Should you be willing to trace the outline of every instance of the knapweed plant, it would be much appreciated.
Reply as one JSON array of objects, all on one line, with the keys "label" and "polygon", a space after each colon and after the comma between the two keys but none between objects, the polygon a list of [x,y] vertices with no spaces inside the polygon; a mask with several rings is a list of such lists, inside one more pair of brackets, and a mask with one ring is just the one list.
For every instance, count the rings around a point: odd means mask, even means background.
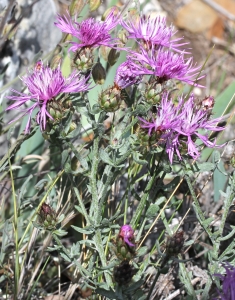
[{"label": "knapweed plant", "polygon": [[[1,182],[11,182],[2,193],[1,210],[0,299],[42,299],[51,295],[65,299],[130,299],[134,300],[155,299],[235,299],[234,276],[235,245],[233,238],[235,231],[233,217],[233,204],[235,189],[235,179],[232,166],[224,170],[221,157],[227,141],[219,139],[225,128],[224,118],[214,118],[216,101],[212,95],[197,97],[192,91],[204,88],[204,67],[193,61],[191,46],[164,17],[147,15],[140,11],[138,3],[129,2],[124,7],[110,6],[101,17],[98,12],[99,3],[88,3],[74,0],[65,15],[58,15],[55,25],[63,32],[63,39],[53,53],[36,61],[21,77],[22,89],[10,89],[4,100],[7,105],[3,118],[5,122],[1,134],[7,133],[9,148],[0,161]],[[204,188],[211,185],[212,176],[225,178],[225,187],[220,196],[220,202],[215,203],[212,189],[206,202],[210,209],[205,208]],[[20,122],[22,131],[13,143],[11,138]],[[10,122],[6,121],[9,110],[16,115]],[[86,15],[89,7],[93,9],[93,18]]]}]

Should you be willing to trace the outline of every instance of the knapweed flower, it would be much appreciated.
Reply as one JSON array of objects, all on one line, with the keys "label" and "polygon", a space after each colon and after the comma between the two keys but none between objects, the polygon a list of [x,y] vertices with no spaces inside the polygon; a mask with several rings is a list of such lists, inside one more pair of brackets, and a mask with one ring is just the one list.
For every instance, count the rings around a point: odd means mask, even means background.
[{"label": "knapweed flower", "polygon": [[219,277],[222,282],[222,292],[219,291],[219,297],[214,299],[215,300],[235,300],[235,284],[234,286],[235,278],[235,270],[234,266],[233,266],[228,263],[224,263],[223,266],[226,271],[226,273],[225,275],[219,274],[215,274],[213,275]]},{"label": "knapweed flower", "polygon": [[129,57],[129,59],[121,64],[117,69],[116,74],[114,81],[116,85],[117,85],[122,89],[134,84],[138,84],[141,80],[143,76],[140,75],[140,76],[134,74],[138,73],[138,69],[135,66],[135,65]]},{"label": "knapweed flower", "polygon": [[217,125],[221,118],[210,120],[211,113],[207,110],[198,108],[193,94],[190,95],[189,99],[185,99],[183,96],[179,97],[177,107],[169,97],[169,93],[164,93],[160,104],[157,108],[156,116],[150,121],[140,118],[140,127],[148,129],[148,134],[151,135],[153,131],[158,133],[159,139],[158,144],[166,144],[166,151],[172,164],[173,159],[173,155],[175,152],[181,161],[181,149],[186,148],[188,153],[183,153],[191,156],[192,158],[196,159],[201,155],[195,142],[199,138],[207,147],[221,147],[210,141],[208,136],[198,132],[202,130],[216,131],[220,131],[224,129],[223,127],[218,127]]},{"label": "knapweed flower", "polygon": [[223,127],[218,127],[217,125],[221,119],[218,118],[210,120],[210,112],[206,110],[202,109],[198,109],[196,106],[194,94],[191,94],[187,102],[183,97],[179,98],[179,107],[183,107],[182,108],[178,116],[178,118],[180,121],[174,130],[179,134],[175,137],[177,143],[181,143],[180,141],[184,135],[185,139],[186,137],[186,141],[188,150],[188,154],[196,160],[200,155],[198,148],[195,143],[195,139],[198,138],[207,146],[212,148],[218,146],[214,143],[209,140],[208,135],[204,135],[198,132],[202,130],[215,131],[220,131],[224,129]]},{"label": "knapweed flower", "polygon": [[127,245],[131,247],[136,247],[134,246],[136,245],[131,242],[134,241],[134,231],[130,225],[123,225],[120,229],[119,235],[118,236],[122,238]]},{"label": "knapweed flower", "polygon": [[182,52],[179,47],[188,43],[180,43],[178,42],[184,38],[178,38],[171,40],[172,36],[178,31],[175,31],[173,26],[167,26],[166,22],[166,18],[159,16],[155,18],[152,18],[149,16],[142,15],[140,16],[130,18],[125,21],[120,22],[122,26],[126,29],[129,34],[128,38],[136,40],[142,41],[149,46],[149,45],[157,47],[162,46],[170,48],[178,52]]},{"label": "knapweed flower", "polygon": [[133,52],[132,61],[135,61],[135,75],[153,75],[157,77],[159,83],[161,83],[171,79],[175,79],[192,85],[202,87],[202,86],[194,82],[198,80],[205,76],[198,77],[200,73],[201,66],[197,66],[193,65],[193,61],[192,57],[187,59],[184,56],[184,54],[180,54],[174,53],[170,51],[164,51],[162,48],[157,51],[153,48],[147,50],[140,46],[140,53]]},{"label": "knapweed flower", "polygon": [[66,16],[62,16],[58,15],[57,23],[55,21],[55,25],[63,32],[70,34],[79,40],[78,42],[70,42],[72,45],[69,50],[75,52],[80,49],[86,47],[90,48],[93,47],[98,47],[102,45],[110,47],[114,47],[116,40],[111,37],[110,32],[119,22],[119,18],[112,9],[110,13],[104,21],[97,21],[93,18],[89,18],[79,23],[73,20],[69,14]]},{"label": "knapweed flower", "polygon": [[163,93],[160,105],[157,109],[157,113],[155,117],[152,121],[148,121],[142,118],[138,118],[141,122],[141,127],[144,128],[148,129],[148,134],[151,135],[153,131],[161,133],[170,132],[171,131],[178,125],[179,121],[176,116],[177,116],[178,112],[177,108],[174,104],[171,99],[168,98],[168,93]]},{"label": "knapweed flower", "polygon": [[15,102],[6,109],[7,110],[16,109],[21,107],[27,103],[30,99],[33,103],[33,106],[21,110],[22,114],[10,123],[14,122],[20,118],[25,115],[29,116],[27,124],[26,123],[25,133],[28,133],[30,131],[30,127],[32,114],[35,109],[39,110],[37,114],[36,121],[40,126],[41,130],[45,130],[47,118],[53,119],[53,118],[48,111],[47,105],[51,100],[55,100],[56,97],[64,93],[75,93],[84,91],[88,89],[87,79],[77,72],[73,72],[68,78],[63,77],[61,70],[59,65],[56,69],[52,69],[48,66],[44,66],[42,60],[35,64],[35,68],[25,76],[21,78],[28,90],[28,93],[22,93],[12,89],[13,95],[6,97]]}]

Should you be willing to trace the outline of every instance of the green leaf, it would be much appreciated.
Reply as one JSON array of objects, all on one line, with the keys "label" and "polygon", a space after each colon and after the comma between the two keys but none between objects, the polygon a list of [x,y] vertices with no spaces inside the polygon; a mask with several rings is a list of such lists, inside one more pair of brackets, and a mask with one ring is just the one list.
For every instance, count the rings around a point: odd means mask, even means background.
[{"label": "green leaf", "polygon": [[140,159],[141,156],[144,156],[138,152],[134,152],[133,154],[133,158],[135,162],[141,165],[146,165],[149,163],[145,160]]},{"label": "green leaf", "polygon": [[159,211],[159,205],[155,204],[151,204],[148,209],[146,213],[146,217],[152,219],[150,218],[156,217],[156,216]]},{"label": "green leaf", "polygon": [[102,161],[112,166],[115,166],[113,162],[110,158],[108,154],[105,150],[101,149],[100,148],[99,154]]},{"label": "green leaf", "polygon": [[148,250],[148,247],[147,246],[143,246],[145,247],[140,247],[142,248],[138,249],[137,254],[137,256],[142,256],[146,254]]},{"label": "green leaf", "polygon": [[196,163],[193,165],[192,166],[195,171],[195,172],[199,172],[212,171],[214,170],[216,166],[215,167],[215,163],[208,162],[204,162],[202,163]]},{"label": "green leaf", "polygon": [[102,288],[97,288],[96,291],[96,293],[106,297],[109,299],[113,299],[117,300],[116,295],[116,293],[115,292],[111,290],[107,290]]},{"label": "green leaf", "polygon": [[212,156],[212,158],[213,162],[218,163],[220,160],[220,152],[218,150],[214,150]]},{"label": "green leaf", "polygon": [[213,175],[214,189],[214,201],[217,202],[219,201],[220,197],[220,190],[223,191],[224,191],[227,180],[227,176],[225,176],[224,172],[225,174],[224,164],[222,160],[220,160],[220,162],[218,164],[219,170],[217,167],[216,170],[215,170]]},{"label": "green leaf", "polygon": [[72,228],[79,232],[84,234],[88,234],[88,235],[93,233],[94,231],[94,229],[86,229],[86,227],[84,228],[80,228],[76,226],[72,225],[71,226]]},{"label": "green leaf", "polygon": [[67,231],[60,229],[53,231],[53,235],[54,234],[61,237],[67,235]]},{"label": "green leaf", "polygon": [[60,252],[60,256],[63,258],[64,258],[65,261],[70,262],[71,262],[71,260],[67,255],[62,252]]}]

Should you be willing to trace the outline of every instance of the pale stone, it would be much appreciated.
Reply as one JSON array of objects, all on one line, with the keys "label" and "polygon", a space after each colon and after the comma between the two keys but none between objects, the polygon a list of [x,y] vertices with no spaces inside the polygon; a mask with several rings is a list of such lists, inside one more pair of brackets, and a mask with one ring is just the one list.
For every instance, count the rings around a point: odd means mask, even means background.
[{"label": "pale stone", "polygon": [[[199,0],[193,0],[179,10],[177,14],[175,23],[177,27],[187,30],[194,33],[199,33],[203,32],[208,35],[219,36],[223,33],[223,22],[218,13],[209,6]],[[215,28],[217,30],[212,30]]]}]

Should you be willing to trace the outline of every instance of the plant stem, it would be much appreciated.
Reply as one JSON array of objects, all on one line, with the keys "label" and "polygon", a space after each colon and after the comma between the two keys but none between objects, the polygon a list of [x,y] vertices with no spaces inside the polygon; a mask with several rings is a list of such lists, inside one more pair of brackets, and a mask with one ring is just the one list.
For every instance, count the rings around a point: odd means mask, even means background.
[{"label": "plant stem", "polygon": [[194,191],[192,184],[188,175],[186,173],[185,178],[187,183],[191,194],[194,201],[194,202],[198,216],[199,221],[202,226],[203,226],[204,230],[205,230],[212,241],[213,242],[212,232],[209,230],[208,226],[204,226],[203,223],[206,220],[204,215],[201,209],[200,204]]},{"label": "plant stem", "polygon": [[13,224],[15,240],[15,263],[14,282],[14,299],[17,300],[18,295],[19,281],[20,268],[19,267],[19,253],[18,234],[18,219],[17,204],[17,200],[15,194],[14,180],[11,167],[10,156],[8,156],[8,160],[10,168],[10,174],[11,178],[12,190],[14,206],[14,219]]},{"label": "plant stem", "polygon": [[161,270],[165,265],[168,261],[169,259],[169,255],[166,255],[163,259],[163,260],[159,269],[158,270],[158,271],[151,286],[148,294],[146,300],[149,300],[153,291],[157,281],[161,273]]},{"label": "plant stem", "polygon": [[[105,254],[104,247],[102,242],[102,238],[100,229],[97,229],[95,233],[94,239],[96,246],[96,248],[99,254],[101,261],[103,267],[107,267],[107,263]],[[108,285],[110,288],[113,285],[112,282],[111,276],[106,272],[104,272],[105,278]]]},{"label": "plant stem", "polygon": [[92,199],[90,210],[90,217],[93,217],[94,223],[96,225],[98,225],[100,221],[98,217],[99,207],[99,199],[97,187],[97,178],[96,178],[98,170],[99,158],[99,144],[100,138],[101,137],[97,136],[94,141],[93,148],[93,161],[90,178],[90,185],[91,189]]},{"label": "plant stem", "polygon": [[145,204],[149,195],[149,191],[150,191],[155,181],[155,179],[157,175],[157,173],[155,173],[150,180],[147,185],[145,190],[144,194],[141,199],[134,215],[131,221],[131,226],[134,227],[135,227],[136,223],[139,219],[145,206]]}]

